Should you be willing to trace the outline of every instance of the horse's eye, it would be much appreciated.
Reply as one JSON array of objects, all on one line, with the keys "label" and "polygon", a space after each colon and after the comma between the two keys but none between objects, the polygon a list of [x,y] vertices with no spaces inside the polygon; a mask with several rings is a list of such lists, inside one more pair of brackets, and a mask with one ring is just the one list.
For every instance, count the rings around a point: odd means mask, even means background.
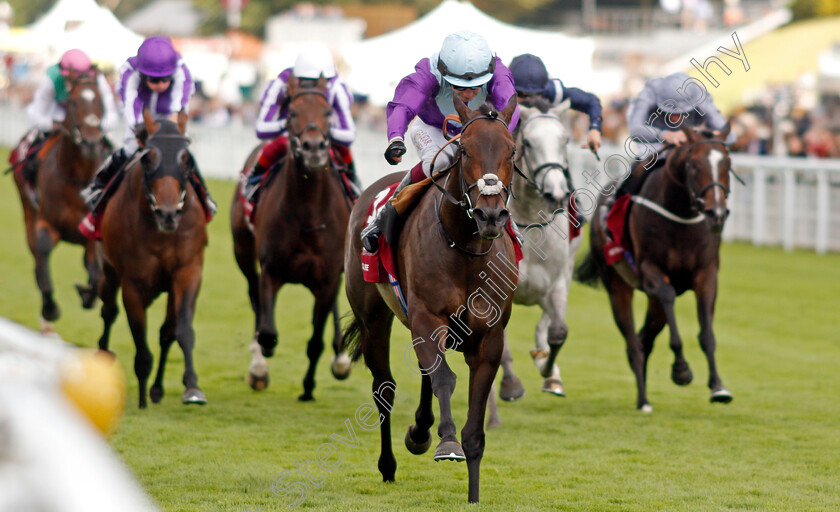
[{"label": "horse's eye", "polygon": [[289,118],[292,119],[296,118],[297,117],[297,113],[293,111],[292,110],[289,114]]}]

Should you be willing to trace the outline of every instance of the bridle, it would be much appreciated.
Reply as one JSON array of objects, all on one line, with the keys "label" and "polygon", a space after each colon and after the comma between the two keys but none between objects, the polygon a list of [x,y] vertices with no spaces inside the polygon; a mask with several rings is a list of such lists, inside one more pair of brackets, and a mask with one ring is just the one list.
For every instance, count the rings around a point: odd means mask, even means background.
[{"label": "bridle", "polygon": [[[482,119],[486,119],[499,122],[508,130],[508,123],[498,117],[498,113],[494,110],[487,114],[474,117],[464,124],[460,134],[449,139],[447,143],[438,150],[430,165],[431,169],[434,169],[434,162],[443,149],[450,144],[455,144],[457,148],[456,152],[457,156],[449,166],[432,177],[432,183],[442,194],[447,201],[463,210],[470,219],[474,218],[473,213],[475,209],[469,192],[478,187],[479,195],[499,195],[504,191],[506,196],[503,202],[506,208],[513,195],[511,185],[505,186],[494,173],[487,173],[471,184],[467,184],[463,171],[463,158],[466,154],[466,150],[461,142],[462,135],[473,122]],[[457,165],[458,167],[459,186],[462,194],[460,201],[437,182],[437,177],[446,174],[447,182],[451,174],[447,174]],[[456,116],[446,116],[443,133],[446,134],[446,122],[451,119],[457,121]],[[515,170],[521,174],[513,161],[512,163]],[[515,161],[515,155],[510,158]]]},{"label": "bridle", "polygon": [[[524,178],[526,183],[533,188],[541,195],[545,195],[545,182],[547,178],[549,169],[558,169],[563,173],[568,185],[570,189],[570,195],[573,191],[571,188],[571,178],[568,166],[558,162],[546,162],[533,169],[527,156],[528,142],[524,135],[525,127],[534,120],[540,118],[545,118],[550,119],[562,124],[562,121],[556,116],[549,114],[539,114],[528,118],[518,129],[518,137],[522,142],[521,146],[522,150],[516,159],[517,162],[524,161],[526,171],[530,176],[520,172],[518,166],[516,168],[517,172]],[[552,220],[559,212],[563,212],[566,209],[562,207],[552,212]],[[538,180],[541,175],[543,180]]]},{"label": "bridle", "polygon": [[[316,122],[310,122],[297,132],[292,131],[290,125],[288,132],[291,136],[289,137],[292,153],[296,160],[301,156],[303,149],[303,145],[300,140],[301,135],[311,130],[315,130],[321,134],[328,145],[330,141],[329,133],[324,131]],[[295,93],[288,102],[291,110],[291,104],[299,97],[312,94],[319,96],[324,99],[325,103],[329,106],[329,101],[325,93],[317,89],[304,89]],[[304,177],[308,177],[308,173],[309,169],[304,168]],[[329,169],[329,158],[326,168]]]},{"label": "bridle", "polygon": [[[168,176],[177,179],[182,188],[176,208],[176,214],[180,215],[184,210],[190,206],[191,202],[187,202],[187,185],[189,177],[193,171],[189,163],[182,173],[181,168],[182,157],[185,152],[192,159],[187,148],[191,140],[180,133],[172,133],[160,134],[156,131],[146,142],[145,147],[138,156],[144,171],[143,182],[144,193],[149,203],[150,208],[154,214],[160,214],[162,211],[155,196],[151,190],[150,184],[160,178]],[[153,168],[147,165],[147,160],[141,160],[143,156],[150,153],[154,148],[159,153]],[[170,157],[170,161],[165,165],[163,161],[166,156]]]},{"label": "bridle", "polygon": [[[730,191],[730,187],[719,180],[715,180],[698,190],[695,187],[693,182],[690,178],[696,168],[689,158],[694,147],[703,144],[720,144],[725,152],[728,152],[723,141],[716,139],[703,139],[690,144],[685,151],[686,156],[685,167],[685,183],[683,186],[687,189],[692,210],[700,212],[705,210],[705,201],[703,197],[708,190],[718,187],[722,189],[724,194],[724,198],[728,198]],[[729,171],[735,174],[730,167]],[[680,181],[672,180],[678,183]],[[741,179],[735,175],[739,180]]]},{"label": "bridle", "polygon": [[[76,119],[75,107],[77,99],[68,100],[66,108],[68,114],[71,114],[74,121],[72,128],[68,129],[63,123],[61,126],[61,131],[70,136],[75,145],[84,147],[92,151],[100,144],[105,137],[105,133],[101,129],[101,118],[93,114],[89,114],[81,119]],[[93,91],[104,111],[104,106],[100,97],[97,84],[95,80],[88,76],[84,76],[73,82],[73,86],[70,95],[78,88],[84,88]],[[84,139],[78,126],[79,122],[92,128],[98,128],[100,133],[97,139],[91,141]],[[85,94],[83,90],[81,94]]]}]

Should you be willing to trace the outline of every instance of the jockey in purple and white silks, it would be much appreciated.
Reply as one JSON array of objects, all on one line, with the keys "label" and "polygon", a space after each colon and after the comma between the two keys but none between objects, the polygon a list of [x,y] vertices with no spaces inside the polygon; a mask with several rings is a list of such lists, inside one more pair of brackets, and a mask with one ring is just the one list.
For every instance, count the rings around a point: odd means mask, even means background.
[{"label": "jockey in purple and white silks", "polygon": [[[103,188],[121,169],[139,147],[134,130],[144,125],[143,112],[147,107],[155,120],[167,119],[176,122],[179,111],[188,112],[189,101],[195,91],[195,85],[191,73],[168,37],[154,36],[146,38],[139,48],[137,55],[128,59],[120,69],[120,79],[116,89],[121,100],[123,117],[125,124],[123,147],[114,152],[103,164],[95,176],[92,184],[81,193],[90,207],[97,203]],[[210,211],[215,212],[216,206],[210,197],[197,167],[194,174],[204,193],[205,203]]]},{"label": "jockey in purple and white silks", "polygon": [[265,173],[286,154],[288,147],[288,139],[286,127],[290,97],[288,95],[288,80],[293,75],[299,79],[299,86],[310,87],[322,76],[327,79],[326,90],[326,98],[332,109],[330,120],[330,136],[333,151],[346,167],[344,172],[357,189],[356,195],[362,190],[355,173],[355,166],[349,148],[356,138],[356,128],[351,112],[353,97],[343,80],[337,75],[331,54],[326,47],[316,47],[299,54],[293,66],[284,70],[267,85],[260,102],[261,106],[256,125],[256,134],[259,139],[272,141],[264,146],[255,165],[243,178],[243,196],[250,200],[255,198],[255,194]]},{"label": "jockey in purple and white silks", "polygon": [[[118,121],[117,108],[114,99],[114,94],[104,75],[94,68],[90,59],[81,49],[71,49],[63,54],[59,62],[48,68],[45,76],[35,93],[33,100],[27,107],[27,114],[33,128],[26,136],[28,147],[33,148],[61,126],[66,114],[65,105],[72,85],[78,77],[89,75],[96,80],[102,102],[103,116],[100,122],[101,129],[106,132],[114,128]],[[28,159],[23,168],[23,176],[30,184],[34,185],[39,162],[34,152]]]},{"label": "jockey in purple and white silks", "polygon": [[[393,100],[386,105],[388,145],[384,156],[390,165],[398,165],[406,151],[404,137],[407,131],[421,159],[406,175],[396,189],[395,194],[405,187],[449,166],[455,157],[457,146],[449,145],[437,154],[447,143],[443,130],[444,117],[448,115],[457,115],[452,98],[456,95],[473,110],[486,102],[501,112],[515,94],[513,78],[507,67],[492,52],[483,36],[466,30],[451,34],[444,39],[440,52],[419,61],[415,67],[415,72],[403,78],[397,86]],[[382,232],[381,226],[390,222],[398,214],[389,201],[376,218],[361,232],[364,248],[372,253],[378,251],[378,239]],[[517,107],[508,128],[513,132],[519,120],[519,111]],[[460,133],[460,126],[448,123],[449,136]],[[430,168],[434,158],[434,169]]]}]

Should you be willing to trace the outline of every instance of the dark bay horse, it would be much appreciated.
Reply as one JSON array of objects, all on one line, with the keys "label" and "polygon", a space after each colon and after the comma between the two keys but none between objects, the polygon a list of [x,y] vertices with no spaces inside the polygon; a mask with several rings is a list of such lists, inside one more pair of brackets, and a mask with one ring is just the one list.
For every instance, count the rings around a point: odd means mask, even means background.
[{"label": "dark bay horse", "polygon": [[[432,395],[437,396],[441,414],[435,460],[467,460],[469,479],[469,502],[479,501],[479,469],[485,445],[484,420],[487,399],[501,360],[504,344],[504,329],[509,318],[517,275],[514,246],[504,229],[510,217],[506,203],[510,196],[515,142],[507,127],[516,109],[516,97],[500,113],[485,105],[473,112],[456,97],[454,102],[463,127],[457,159],[447,172],[435,176],[444,185],[427,191],[408,218],[394,250],[397,269],[407,305],[407,315],[398,307],[389,283],[365,283],[362,273],[360,232],[365,222],[368,206],[376,195],[402,177],[402,173],[389,174],[367,189],[352,211],[345,254],[345,284],[354,319],[345,330],[345,340],[353,345],[355,358],[362,354],[373,375],[373,391],[380,414],[381,452],[378,466],[384,481],[394,481],[396,464],[392,449],[390,418],[395,392],[405,397],[396,387],[389,367],[390,333],[395,313],[411,332],[413,341],[396,349],[408,358],[413,350],[418,363],[409,364],[422,378],[422,390],[414,425],[410,426],[405,438],[406,447],[414,454],[426,453],[432,442],[430,429],[434,422]],[[449,402],[457,379],[446,362],[445,353],[453,349],[462,352],[470,369],[468,413],[459,444]]]},{"label": "dark bay horse", "polygon": [[144,114],[147,135],[140,137],[142,150],[127,166],[124,181],[106,205],[101,218],[103,254],[103,278],[100,289],[104,330],[99,342],[100,349],[108,350],[110,331],[118,312],[116,297],[120,286],[131,332],[136,348],[134,369],[139,383],[139,408],[146,408],[146,386],[152,367],[152,357],[146,339],[146,309],[159,294],[168,293],[166,320],[160,330],[161,355],[156,379],[150,391],[152,401],[158,403],[163,395],[163,375],[168,351],[176,338],[184,354],[185,370],[182,381],[186,388],[181,401],[186,404],[204,404],[207,400],[198,385],[192,357],[195,340],[192,324],[201,281],[203,254],[207,239],[205,214],[194,188],[187,184],[196,164],[187,149],[189,141],[185,136],[186,114],[182,111],[177,125],[169,120],[154,121],[147,110]]},{"label": "dark bay horse", "polygon": [[66,105],[66,115],[59,131],[44,149],[37,173],[37,191],[39,206],[35,206],[26,191],[27,185],[20,173],[13,173],[21,197],[28,245],[35,259],[35,275],[42,297],[41,323],[43,332],[52,332],[51,322],[59,318],[60,310],[53,297],[53,288],[49,265],[50,254],[60,240],[84,246],[84,262],[89,278],[87,285],[76,284],[84,309],[92,308],[95,302],[101,266],[96,249],[96,242],[83,236],[76,228],[89,211],[79,193],[89,182],[103,159],[110,151],[111,147],[101,126],[104,109],[96,77],[84,76],[72,82]]},{"label": "dark bay horse", "polygon": [[675,298],[688,290],[695,291],[700,328],[699,341],[708,361],[711,402],[730,403],[732,396],[719,377],[714,357],[716,342],[712,326],[717,287],[721,233],[728,213],[726,201],[729,190],[730,159],[728,150],[723,141],[730,130],[728,125],[722,133],[709,138],[684,127],[688,142],[672,149],[663,167],[653,171],[644,184],[630,212],[627,227],[642,291],[648,296],[648,307],[645,322],[639,333],[635,332],[632,303],[634,289],[604,260],[604,241],[603,208],[598,208],[591,224],[590,235],[591,252],[577,270],[577,279],[595,285],[599,278],[607,288],[615,321],[626,341],[629,363],[636,378],[638,391],[637,408],[645,412],[653,411],[646,397],[646,377],[647,363],[656,337],[667,323],[670,333],[670,346],[674,354],[671,377],[677,385],[687,385],[693,380],[693,375],[683,355],[682,342],[677,328],[674,310]]},{"label": "dark bay horse", "polygon": [[[307,346],[309,365],[303,381],[304,392],[298,398],[302,401],[313,400],[316,365],[323,351],[323,333],[328,313],[334,312],[343,266],[342,253],[349,214],[337,172],[331,168],[330,156],[329,121],[331,110],[326,98],[326,80],[322,78],[312,87],[302,87],[293,75],[289,81],[289,113],[287,125],[290,141],[289,152],[280,170],[263,188],[256,208],[252,231],[247,223],[237,187],[231,212],[231,223],[236,261],[248,282],[248,293],[255,316],[255,338],[251,345],[252,361],[248,379],[252,389],[263,390],[268,384],[268,368],[264,357],[271,357],[278,342],[278,335],[274,316],[275,300],[280,287],[287,283],[300,283],[307,287],[315,297],[312,322],[313,332]],[[333,344],[337,354],[333,362],[333,373],[338,378],[346,378],[350,370],[350,359],[341,351],[340,329],[336,326],[336,337]],[[260,151],[254,149],[245,166],[252,166]]]}]

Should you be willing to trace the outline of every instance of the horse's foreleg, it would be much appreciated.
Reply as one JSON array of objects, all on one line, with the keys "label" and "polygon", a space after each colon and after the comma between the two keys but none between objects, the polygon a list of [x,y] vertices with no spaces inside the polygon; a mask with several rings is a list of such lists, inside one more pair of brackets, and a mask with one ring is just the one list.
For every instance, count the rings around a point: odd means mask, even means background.
[{"label": "horse's foreleg", "polygon": [[331,310],[332,314],[334,330],[334,335],[332,345],[335,353],[331,365],[331,371],[334,377],[339,380],[345,380],[349,375],[351,370],[352,362],[350,358],[344,350],[340,322],[340,315],[338,307],[338,300],[336,299]]},{"label": "horse's foreleg", "polygon": [[53,289],[49,266],[49,257],[52,251],[59,239],[59,234],[50,226],[42,221],[37,221],[35,227],[35,249],[34,253],[36,266],[35,270],[37,283],[42,295],[42,317],[44,321],[49,322],[57,320],[60,315],[60,309],[53,299]]},{"label": "horse's foreleg", "polygon": [[479,499],[479,483],[480,465],[483,455],[485,444],[484,420],[487,402],[495,376],[499,366],[503,349],[503,333],[500,328],[483,339],[482,348],[478,353],[464,355],[470,370],[469,395],[469,406],[467,420],[461,432],[463,447],[467,462],[469,478],[469,503],[477,503]]},{"label": "horse's foreleg", "polygon": [[435,460],[450,460],[463,461],[465,457],[461,446],[457,439],[456,428],[451,412],[451,397],[456,384],[456,376],[449,367],[439,344],[443,342],[448,336],[447,319],[440,319],[423,310],[418,310],[411,315],[410,322],[412,329],[412,344],[417,357],[418,365],[417,372],[430,377],[431,388],[439,403],[441,418],[438,430],[438,434],[441,439],[435,452]]},{"label": "horse's foreleg", "polygon": [[146,333],[146,310],[147,302],[135,284],[126,281],[123,285],[123,301],[129,325],[136,349],[134,368],[138,383],[139,398],[138,407],[142,409],[147,407],[146,391],[148,378],[152,368],[152,355],[147,344]]},{"label": "horse's foreleg", "polygon": [[268,357],[272,356],[277,345],[278,340],[274,316],[275,301],[277,293],[284,282],[272,277],[269,271],[264,267],[259,276],[259,304],[257,326],[257,340],[261,348],[263,356]]},{"label": "horse's foreleg", "polygon": [[717,288],[717,268],[712,268],[698,274],[695,278],[694,287],[697,299],[698,318],[700,325],[699,342],[708,360],[709,370],[709,376],[708,385],[711,390],[710,400],[713,402],[728,403],[732,401],[732,395],[722,383],[717,371],[715,360],[716,341],[713,330],[713,319]]},{"label": "horse's foreleg", "polygon": [[640,267],[643,287],[646,293],[659,301],[662,307],[670,333],[670,347],[674,354],[674,362],[672,366],[671,378],[674,383],[681,386],[687,385],[694,379],[690,368],[684,357],[682,342],[676,322],[674,306],[676,297],[676,292],[663,272],[655,265],[645,260]]},{"label": "horse's foreleg", "polygon": [[101,259],[97,249],[97,241],[89,240],[85,245],[85,249],[83,262],[88,274],[88,284],[84,285],[77,283],[75,285],[82,301],[82,305],[84,309],[89,309],[93,307],[96,301],[99,282],[101,274]]},{"label": "horse's foreleg", "polygon": [[185,370],[182,381],[186,389],[182,397],[182,404],[206,404],[207,400],[198,385],[198,378],[194,368],[193,357],[193,352],[195,344],[195,336],[192,324],[195,312],[196,303],[201,281],[201,264],[194,264],[180,270],[174,277],[171,292],[174,296],[174,307],[176,320],[175,335],[184,355]]},{"label": "horse's foreleg", "polygon": [[405,440],[406,446],[411,453],[418,455],[425,453],[430,447],[432,439],[430,429],[433,424],[435,419],[432,407],[432,399],[433,395],[431,381],[429,375],[422,375],[421,380],[421,394],[419,403],[415,413],[415,425],[410,425]]},{"label": "horse's foreleg", "polygon": [[[255,316],[254,325],[255,333],[258,327],[259,311],[259,276],[256,263],[257,260],[254,237],[252,233],[244,225],[244,221],[241,221],[242,226],[235,224],[233,229],[234,249],[235,259],[248,284],[248,294],[252,309]],[[236,215],[241,208],[232,210],[232,215]]]},{"label": "horse's foreleg", "polygon": [[630,366],[635,376],[637,384],[637,409],[646,412],[651,412],[652,408],[649,403],[646,396],[646,386],[644,372],[644,356],[640,341],[635,331],[632,302],[633,296],[633,289],[624,282],[614,271],[610,270],[605,281],[608,291],[612,310],[615,322],[626,342],[626,350]]},{"label": "horse's foreleg", "polygon": [[102,302],[101,312],[101,316],[103,320],[104,328],[98,343],[100,350],[108,351],[110,332],[114,322],[118,314],[117,295],[119,288],[119,279],[114,269],[106,262],[103,266],[103,273],[101,283],[99,289],[99,295]]},{"label": "horse's foreleg", "polygon": [[570,281],[563,276],[539,303],[544,311],[544,319],[547,315],[549,320],[546,335],[546,340],[548,348],[548,354],[542,367],[542,376],[546,378],[543,385],[543,391],[564,397],[565,391],[560,374],[559,368],[555,363],[557,357],[568,336],[568,329],[565,320],[569,287]]},{"label": "horse's foreleg", "polygon": [[666,323],[666,315],[660,302],[657,298],[648,296],[648,307],[646,315],[645,322],[638,335],[640,339],[644,357],[644,371],[646,376],[647,364],[652,351],[655,339],[661,331]]},{"label": "horse's foreleg", "polygon": [[168,354],[169,350],[176,339],[176,314],[174,298],[170,292],[167,302],[167,311],[165,320],[160,330],[160,342],[161,350],[158,368],[155,381],[150,389],[150,397],[153,403],[159,403],[164,394],[163,383],[163,377]]},{"label": "horse's foreleg", "polygon": [[[503,376],[499,393],[501,399],[507,401],[514,401],[520,399],[526,393],[521,381],[515,373],[513,366],[513,358],[509,344],[509,338],[505,330],[504,337],[504,348],[501,362],[503,370]],[[498,420],[498,415],[496,409],[495,399],[490,405],[494,410],[491,419]]]},{"label": "horse's foreleg", "polygon": [[[359,322],[360,316],[356,315],[356,320],[359,324],[361,340],[365,362],[373,375],[372,395],[382,420],[380,424],[381,449],[378,463],[378,467],[384,482],[394,482],[397,464],[393,452],[391,437],[391,413],[393,409],[394,399],[397,388],[390,369],[389,357],[390,351],[390,333],[393,316],[383,315],[372,315],[366,318],[364,322]],[[405,396],[400,392],[403,401]]]},{"label": "horse's foreleg", "polygon": [[316,297],[312,319],[313,329],[312,336],[307,345],[307,356],[309,360],[309,365],[303,381],[304,392],[297,399],[301,401],[309,401],[314,400],[313,391],[315,387],[315,374],[317,363],[324,349],[323,336],[326,320],[336,302],[335,295],[319,293]]}]

